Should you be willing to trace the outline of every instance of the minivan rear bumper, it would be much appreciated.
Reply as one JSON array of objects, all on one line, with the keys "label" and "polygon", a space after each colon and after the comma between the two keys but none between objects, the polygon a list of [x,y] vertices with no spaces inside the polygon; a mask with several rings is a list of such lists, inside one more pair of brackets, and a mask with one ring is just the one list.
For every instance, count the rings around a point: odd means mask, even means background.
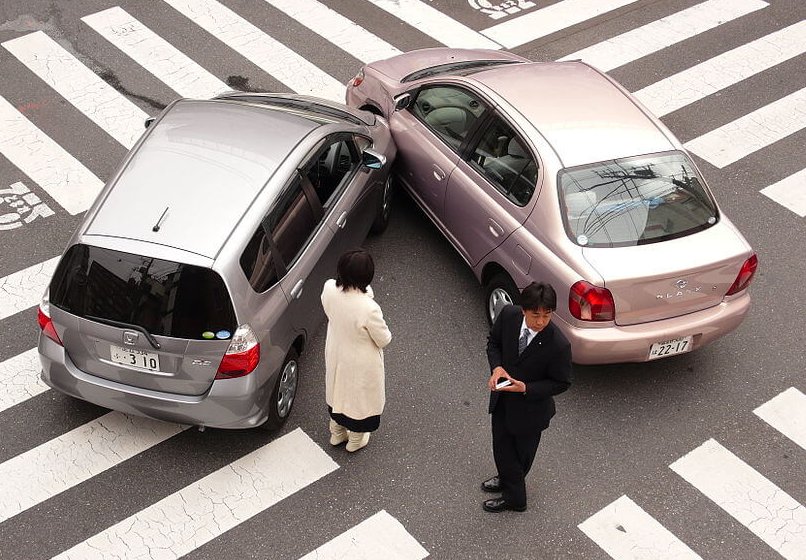
[{"label": "minivan rear bumper", "polygon": [[65,352],[64,348],[45,336],[40,336],[39,353],[42,369],[41,378],[50,387],[68,395],[111,409],[130,414],[171,422],[227,429],[253,428],[265,422],[267,415],[268,389],[271,385],[270,380],[259,388],[259,370],[244,377],[214,381],[208,391],[201,395],[181,395],[140,388],[104,379],[85,373],[75,366]]},{"label": "minivan rear bumper", "polygon": [[740,294],[727,298],[717,305],[706,309],[674,318],[627,326],[617,326],[581,328],[567,323],[558,316],[553,319],[571,344],[573,362],[580,365],[636,362],[645,362],[649,360],[649,352],[652,344],[687,336],[693,336],[692,350],[702,347],[736,329],[741,323],[749,309],[751,299],[747,290]]}]

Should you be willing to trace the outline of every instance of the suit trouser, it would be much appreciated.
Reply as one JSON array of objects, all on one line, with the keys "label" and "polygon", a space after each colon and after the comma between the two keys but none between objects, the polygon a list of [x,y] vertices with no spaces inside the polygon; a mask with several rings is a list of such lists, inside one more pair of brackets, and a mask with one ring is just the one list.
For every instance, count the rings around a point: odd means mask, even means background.
[{"label": "suit trouser", "polygon": [[515,507],[525,506],[527,502],[526,496],[525,477],[531,468],[540,440],[542,432],[538,431],[533,433],[520,434],[516,435],[507,430],[503,408],[499,403],[492,415],[492,429],[493,453],[502,491],[502,496],[507,502]]}]

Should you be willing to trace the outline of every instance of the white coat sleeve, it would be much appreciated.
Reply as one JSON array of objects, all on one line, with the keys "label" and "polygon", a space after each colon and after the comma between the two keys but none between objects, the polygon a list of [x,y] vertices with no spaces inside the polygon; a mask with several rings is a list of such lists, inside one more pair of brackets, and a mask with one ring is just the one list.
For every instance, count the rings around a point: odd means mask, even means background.
[{"label": "white coat sleeve", "polygon": [[378,348],[383,348],[391,342],[392,336],[390,331],[383,317],[382,312],[379,306],[373,305],[366,322],[365,326],[370,336]]}]

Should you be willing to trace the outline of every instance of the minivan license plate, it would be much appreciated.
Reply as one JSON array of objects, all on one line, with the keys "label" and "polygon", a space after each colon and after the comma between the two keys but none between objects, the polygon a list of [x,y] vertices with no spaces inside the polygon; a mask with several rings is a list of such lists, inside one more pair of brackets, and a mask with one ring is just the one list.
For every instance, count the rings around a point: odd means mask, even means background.
[{"label": "minivan license plate", "polygon": [[153,371],[159,371],[159,358],[158,354],[136,349],[127,348],[111,345],[111,360],[116,363],[144,368]]},{"label": "minivan license plate", "polygon": [[692,344],[693,336],[684,337],[652,344],[649,354],[649,360],[657,359],[687,352],[692,349]]}]

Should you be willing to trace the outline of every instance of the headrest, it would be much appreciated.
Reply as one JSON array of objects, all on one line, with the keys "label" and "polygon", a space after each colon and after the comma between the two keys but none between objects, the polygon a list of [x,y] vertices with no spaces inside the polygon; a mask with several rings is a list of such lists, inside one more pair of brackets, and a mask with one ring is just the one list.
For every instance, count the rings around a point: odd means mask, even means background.
[{"label": "headrest", "polygon": [[508,155],[513,157],[524,158],[530,157],[527,151],[525,151],[519,140],[514,136],[509,142],[507,150]]}]

